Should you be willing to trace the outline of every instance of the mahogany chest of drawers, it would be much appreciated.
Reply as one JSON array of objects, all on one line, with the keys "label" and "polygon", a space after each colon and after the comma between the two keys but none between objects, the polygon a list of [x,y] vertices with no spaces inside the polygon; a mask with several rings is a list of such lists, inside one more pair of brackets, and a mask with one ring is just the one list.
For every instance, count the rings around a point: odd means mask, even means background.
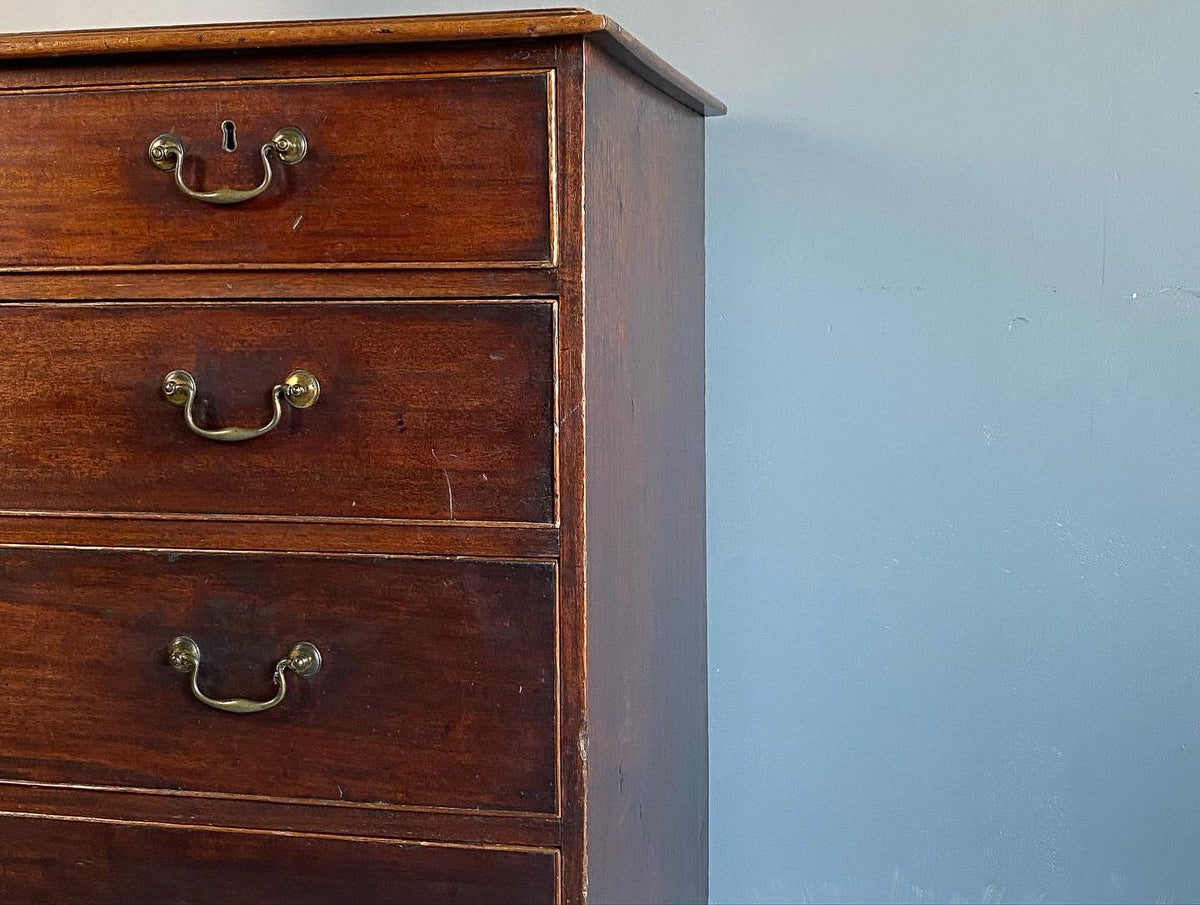
[{"label": "mahogany chest of drawers", "polygon": [[704,474],[704,117],[724,108],[603,17],[579,9],[526,13],[0,36],[0,739],[0,901],[78,903],[467,903],[702,902],[708,894]]}]

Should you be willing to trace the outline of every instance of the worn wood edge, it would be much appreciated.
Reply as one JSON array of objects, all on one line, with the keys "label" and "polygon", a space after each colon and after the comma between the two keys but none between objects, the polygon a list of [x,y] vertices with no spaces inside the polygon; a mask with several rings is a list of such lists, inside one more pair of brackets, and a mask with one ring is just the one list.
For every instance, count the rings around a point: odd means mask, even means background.
[{"label": "worn wood edge", "polygon": [[616,22],[602,15],[606,27],[586,34],[594,43],[627,68],[641,76],[644,80],[686,106],[707,117],[726,115],[728,107],[718,98],[684,75],[644,45]]},{"label": "worn wood edge", "polygon": [[488,814],[334,808],[318,805],[151,794],[116,788],[106,789],[10,783],[0,786],[0,810],[32,815],[90,817],[103,821],[141,820],[215,828],[225,827],[285,833],[310,830],[333,836],[368,836],[376,838],[415,838],[429,841],[477,843],[556,848],[562,843],[559,822],[551,817],[493,816]]},{"label": "worn wood edge", "polygon": [[563,869],[560,905],[586,905],[586,789],[587,745],[586,740],[585,583],[586,549],[582,517],[585,489],[581,467],[585,402],[582,371],[585,354],[583,330],[583,99],[583,50],[586,38],[558,41],[556,56],[560,150],[560,228],[563,239],[559,271],[558,366],[559,485],[560,548],[558,578],[559,638],[562,715],[560,733]]},{"label": "worn wood edge", "polygon": [[98,817],[81,815],[0,810],[0,818],[23,818],[85,823],[94,823],[168,830],[193,831],[249,835],[286,835],[297,838],[349,842],[359,842],[429,848],[446,848],[491,851],[505,851],[553,856],[558,854],[557,849],[545,846],[429,840],[403,837],[369,836],[311,831],[289,831],[156,820]]},{"label": "worn wood edge", "polygon": [[[433,553],[381,552],[354,550],[327,551],[313,550],[274,549],[258,547],[172,546],[150,545],[121,545],[105,543],[70,543],[53,541],[39,542],[0,541],[0,550],[61,551],[112,554],[178,554],[201,557],[235,557],[243,559],[248,557],[311,558],[331,560],[438,561],[461,563],[494,561],[510,564],[556,567],[557,562],[552,556],[510,556],[505,554],[487,555],[464,553]],[[6,781],[0,778],[0,786]]]},{"label": "worn wood edge", "polygon": [[222,522],[317,525],[321,524],[367,526],[409,526],[417,528],[447,527],[505,529],[552,529],[558,526],[551,522],[488,520],[467,520],[309,515],[285,515],[265,513],[240,513],[121,510],[103,511],[19,509],[0,509],[0,518],[17,517],[82,519],[124,519],[193,522]]},{"label": "worn wood edge", "polygon": [[609,17],[578,8],[514,12],[202,25],[0,34],[0,61],[150,53],[225,51],[254,51],[279,48],[356,46],[463,41],[530,39],[588,35],[631,70],[681,102],[704,115],[717,116],[728,111],[725,105],[654,53]]},{"label": "worn wood edge", "polygon": [[192,800],[230,801],[272,805],[337,808],[348,810],[371,811],[399,814],[411,813],[415,814],[461,816],[497,820],[524,820],[556,822],[559,818],[557,811],[530,811],[454,806],[412,805],[363,801],[240,793],[203,790],[185,790],[169,788],[111,785],[88,783],[0,779],[0,786],[60,790],[69,792],[78,791],[160,796]]},{"label": "worn wood edge", "polygon": [[30,265],[0,266],[0,274],[48,274],[168,272],[177,271],[251,271],[255,272],[272,271],[298,272],[328,270],[345,271],[432,270],[483,269],[516,270],[548,269],[557,266],[550,257],[540,261],[456,261],[338,262],[280,263],[270,262],[160,263],[143,264],[127,263],[84,265]]},{"label": "worn wood edge", "polygon": [[523,299],[544,300],[558,296],[558,273],[551,269],[533,271],[488,269],[477,271],[396,270],[388,271],[356,271],[350,281],[341,271],[293,272],[212,271],[117,274],[108,273],[0,274],[0,301],[59,303],[140,301],[149,302],[171,298],[185,298],[221,304],[242,301],[356,301],[387,302],[399,299],[433,302],[452,300],[497,299],[516,302]]},{"label": "worn wood edge", "polygon": [[97,520],[92,518],[0,516],[0,549],[15,547],[78,547],[112,549],[312,555],[353,556],[421,556],[522,561],[555,560],[559,552],[559,530],[468,527],[457,525],[421,526],[370,526],[244,523],[203,521],[175,522],[152,519]]}]

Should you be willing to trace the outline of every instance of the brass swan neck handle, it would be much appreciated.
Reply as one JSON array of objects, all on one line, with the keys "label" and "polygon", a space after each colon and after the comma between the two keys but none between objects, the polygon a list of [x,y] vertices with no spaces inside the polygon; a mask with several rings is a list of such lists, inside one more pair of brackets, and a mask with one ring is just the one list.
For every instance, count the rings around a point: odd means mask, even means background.
[{"label": "brass swan neck handle", "polygon": [[207,429],[198,425],[195,419],[194,406],[197,393],[197,385],[192,373],[178,368],[167,374],[162,383],[162,390],[167,399],[174,404],[184,407],[184,416],[187,426],[196,434],[207,439],[224,442],[239,442],[259,437],[274,430],[281,422],[284,400],[293,408],[306,409],[315,404],[320,394],[320,385],[316,376],[305,370],[294,370],[282,383],[275,386],[271,392],[273,411],[272,417],[266,425],[256,428],[234,427]]},{"label": "brass swan neck handle", "polygon": [[293,646],[287,657],[280,660],[275,667],[273,681],[278,688],[274,697],[266,701],[256,701],[238,698],[228,699],[213,699],[200,690],[198,683],[198,674],[201,661],[201,653],[198,643],[188,636],[179,636],[173,639],[168,649],[168,660],[172,667],[180,672],[190,672],[190,687],[195,698],[209,707],[229,713],[244,714],[261,712],[277,705],[284,699],[287,690],[286,673],[291,671],[301,678],[308,678],[318,674],[322,664],[322,658],[317,648],[309,642],[299,642]]},{"label": "brass swan neck handle", "polygon": [[197,190],[190,187],[183,181],[183,163],[186,151],[183,143],[178,137],[170,133],[163,134],[154,139],[149,146],[148,155],[152,163],[161,170],[174,173],[176,187],[187,197],[204,202],[219,205],[230,205],[252,200],[267,190],[273,179],[271,160],[272,153],[277,155],[283,164],[296,165],[305,158],[308,148],[307,137],[297,128],[288,126],[280,129],[270,141],[261,147],[261,156],[264,167],[263,181],[255,188],[242,190],[225,188],[208,191]]}]

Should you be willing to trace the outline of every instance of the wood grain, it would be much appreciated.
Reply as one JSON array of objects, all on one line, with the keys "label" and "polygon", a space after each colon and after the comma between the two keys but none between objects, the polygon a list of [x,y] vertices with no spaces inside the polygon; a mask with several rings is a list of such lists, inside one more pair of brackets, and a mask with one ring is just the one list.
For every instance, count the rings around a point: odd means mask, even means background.
[{"label": "wood grain", "polygon": [[549,851],[415,845],[376,839],[348,840],[319,837],[7,816],[0,818],[0,845],[5,867],[0,873],[0,898],[8,905],[31,905],[51,901],[59,905],[128,905],[133,902],[185,905],[344,905],[424,905],[431,902],[478,905],[520,902],[549,905],[555,901],[556,856]]},{"label": "wood grain", "polygon": [[386,300],[390,299],[553,298],[558,294],[558,273],[553,269],[444,268],[440,269],[354,269],[349,275],[341,269],[308,270],[231,271],[213,270],[145,270],[141,271],[0,273],[0,301],[43,300],[67,300],[256,299]]},{"label": "wood grain", "polygon": [[546,815],[527,815],[507,812],[410,808],[341,802],[314,803],[300,799],[287,800],[265,796],[229,796],[199,795],[170,790],[132,790],[122,787],[57,786],[0,780],[0,811],[119,820],[251,829],[275,832],[317,831],[331,835],[370,836],[481,844],[559,847],[562,843],[559,819]]},{"label": "wood grain", "polygon": [[[3,901],[121,901],[122,885],[187,902],[164,879],[173,871],[235,903],[244,883],[263,902],[281,888],[304,901],[414,901],[703,902],[707,889],[703,445],[703,123],[698,113],[725,109],[600,15],[571,11],[0,38],[0,106],[34,103],[65,131],[68,111],[94,97],[199,99],[171,117],[196,132],[201,186],[253,180],[256,158],[214,151],[223,98],[320,126],[321,106],[344,111],[355,148],[316,187],[372,179],[362,130],[396,85],[453,83],[432,115],[449,152],[431,142],[405,172],[432,175],[403,198],[361,205],[357,222],[318,224],[323,240],[286,236],[304,165],[288,173],[278,196],[244,208],[263,229],[232,238],[209,221],[181,251],[146,231],[147,209],[176,202],[165,173],[128,174],[117,201],[138,213],[72,250],[44,242],[11,252],[0,285],[6,354],[0,365],[0,609],[0,654],[9,669],[0,690],[0,853],[11,838],[30,838]],[[169,635],[191,631],[205,649],[204,687],[217,694],[270,695],[270,665],[302,634],[329,649],[326,670],[274,710],[247,719],[204,710],[162,658]],[[317,371],[326,391],[314,410],[288,413],[277,435],[229,448],[193,437],[157,389],[163,373],[185,365],[201,378],[203,424],[263,421],[268,387],[296,365]],[[46,820],[38,834],[8,828],[3,811],[96,821]],[[476,845],[459,861],[423,857],[446,842]],[[502,148],[527,153],[538,131],[537,188],[527,159],[501,161]],[[314,895],[271,883],[290,870],[311,882]],[[101,148],[111,175],[124,165],[124,149]],[[475,124],[454,122],[465,100],[481,108]],[[547,219],[519,222],[533,198]],[[51,194],[46,215],[57,224],[63,198]],[[142,156],[150,136],[120,136]]]},{"label": "wood grain", "polygon": [[42,515],[0,516],[0,545],[59,545],[178,550],[208,549],[233,551],[447,555],[510,559],[545,559],[559,556],[559,529],[554,527],[444,523],[432,524],[368,521],[315,522],[301,519],[217,519],[212,517],[110,516],[46,514]]},{"label": "wood grain", "polygon": [[[554,521],[554,307],[548,303],[380,304],[161,304],[137,305],[0,305],[0,326],[8,352],[0,361],[0,443],[0,510],[210,514],[548,523]],[[265,424],[270,414],[269,391],[294,368],[307,368],[321,379],[322,394],[314,408],[287,411],[278,430],[243,443],[216,443],[189,432],[180,409],[164,399],[159,384],[173,368],[189,369],[199,384],[199,419],[206,427]]]},{"label": "wood grain", "polygon": [[[203,87],[172,86],[0,95],[0,119],[37,127],[0,130],[0,192],[7,214],[0,221],[0,268],[193,267],[252,265],[256,268],[356,264],[387,265],[549,263],[552,255],[547,74],[504,73],[493,75],[379,77],[336,81],[247,82]],[[174,133],[187,149],[183,171],[186,184],[197,189],[256,187],[264,174],[258,149],[284,125],[298,126],[309,139],[309,156],[292,168],[275,161],[276,180],[262,197],[236,206],[210,205],[186,197],[147,157],[148,144],[161,133]],[[221,149],[221,122],[234,121],[240,146],[232,153]]]},{"label": "wood grain", "polygon": [[585,46],[585,185],[587,665],[587,822],[589,899],[594,902],[707,902],[707,749],[704,401],[704,146],[702,117],[645,88],[631,73]]},{"label": "wood grain", "polygon": [[401,74],[415,75],[545,71],[555,67],[556,41],[501,40],[485,42],[370,45],[297,48],[284,47],[247,51],[208,52],[202,45],[183,52],[58,57],[0,58],[0,92],[34,92],[97,87],[131,87],[170,84],[193,85],[281,79],[334,77],[349,80]]},{"label": "wood grain", "polygon": [[664,61],[608,17],[577,8],[532,11],[220,25],[0,35],[0,59],[206,51],[246,51],[285,47],[310,47],[390,45],[452,41],[487,41],[588,35],[619,56],[624,65],[684,105],[707,115],[722,115],[726,109],[723,103]]},{"label": "wood grain", "polygon": [[[0,779],[266,796],[322,801],[553,814],[557,812],[555,579],[553,565],[432,559],[9,549],[0,552],[0,657],[6,677],[0,689]],[[202,648],[201,688],[212,697],[271,698],[273,665],[300,639],[314,642],[325,658],[321,673],[308,680],[291,679],[284,702],[262,714],[232,715],[206,707],[192,697],[186,677],[168,666],[165,651],[172,637],[191,635]]]},{"label": "wood grain", "polygon": [[583,272],[584,258],[584,184],[587,170],[584,157],[583,40],[562,41],[557,62],[557,104],[562,151],[558,168],[562,239],[559,309],[559,423],[561,552],[559,562],[560,661],[563,679],[561,697],[560,761],[562,765],[562,905],[585,905],[587,900],[586,777],[587,732],[585,709],[587,699],[585,610],[587,553],[584,526],[587,491],[584,467],[584,429],[587,403],[583,369],[585,357]]}]

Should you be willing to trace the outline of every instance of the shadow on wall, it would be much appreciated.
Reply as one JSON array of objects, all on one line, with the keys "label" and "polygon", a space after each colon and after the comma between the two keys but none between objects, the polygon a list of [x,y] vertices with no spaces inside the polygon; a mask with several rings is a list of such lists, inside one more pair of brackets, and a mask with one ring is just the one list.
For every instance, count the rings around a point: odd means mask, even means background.
[{"label": "shadow on wall", "polygon": [[1147,301],[1105,284],[1106,183],[1092,172],[1056,181],[1031,173],[1020,199],[952,160],[906,162],[816,140],[791,127],[737,118],[736,113],[709,129],[709,302],[708,341],[712,902],[920,902],[1183,901],[1200,886],[1195,814],[1200,808],[1200,739],[1195,714],[1198,573],[1195,545],[1197,414],[1196,297],[1166,291]]}]

